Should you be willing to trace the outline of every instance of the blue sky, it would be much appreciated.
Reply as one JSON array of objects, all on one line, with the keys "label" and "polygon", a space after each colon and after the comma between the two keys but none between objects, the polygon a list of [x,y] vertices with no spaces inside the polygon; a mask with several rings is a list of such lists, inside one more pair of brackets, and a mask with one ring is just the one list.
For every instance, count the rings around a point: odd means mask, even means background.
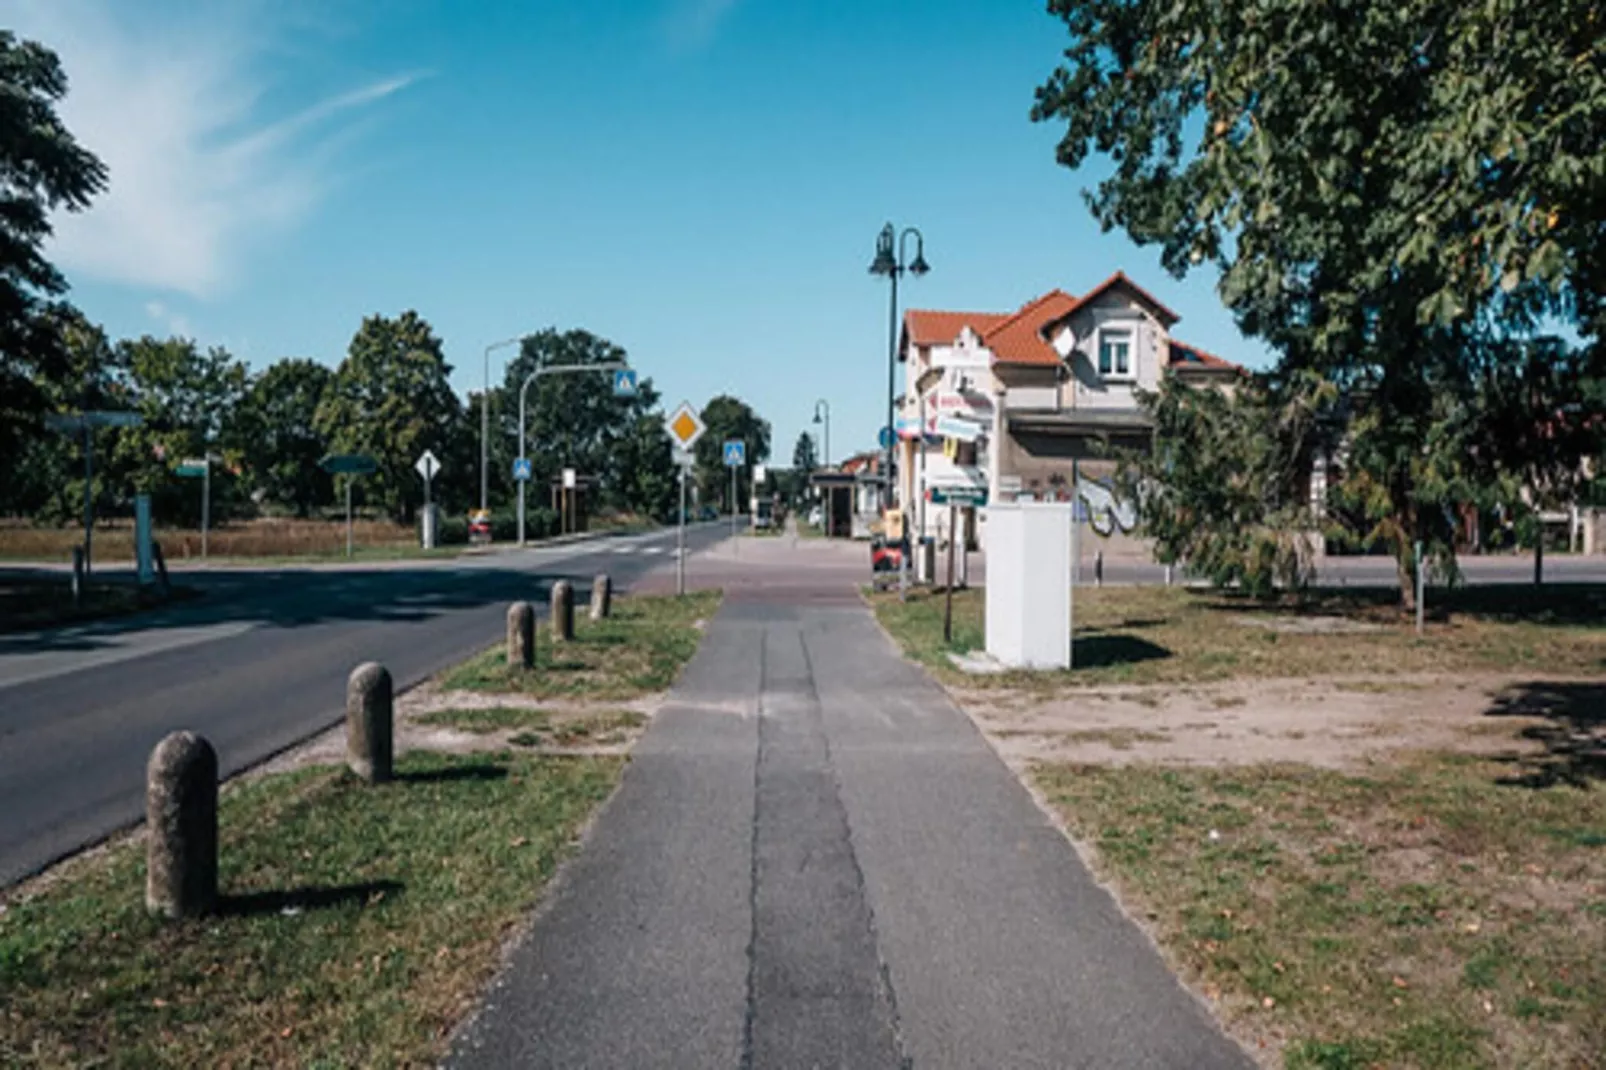
[{"label": "blue sky", "polygon": [[1266,353],[1241,337],[1214,295],[1214,274],[1171,280],[1152,251],[1098,231],[1078,193],[1091,180],[1053,162],[1059,129],[1027,121],[1034,88],[1057,62],[1065,28],[1031,0],[899,0],[827,5],[801,0],[301,0],[297,1],[0,0],[3,23],[58,50],[74,86],[62,111],[79,138],[109,164],[113,189],[88,214],[60,219],[52,250],[73,284],[72,298],[114,335],[184,333],[262,366],[286,355],[337,363],[363,315],[417,309],[441,334],[459,391],[478,388],[487,343],[548,326],[583,327],[623,345],[673,404],[729,392],[749,400],[774,427],[777,461],[785,464],[819,397],[831,401],[834,455],[871,444],[885,405],[887,286],[866,272],[882,222],[920,227],[934,272],[901,288],[904,306],[1006,311],[1055,286],[1079,292],[1121,267],[1181,314],[1178,337],[1258,367]]}]

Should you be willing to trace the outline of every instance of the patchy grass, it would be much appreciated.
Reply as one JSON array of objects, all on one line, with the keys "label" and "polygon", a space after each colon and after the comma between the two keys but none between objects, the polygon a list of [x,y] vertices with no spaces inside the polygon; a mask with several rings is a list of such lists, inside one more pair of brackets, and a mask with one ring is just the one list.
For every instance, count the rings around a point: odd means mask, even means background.
[{"label": "patchy grass", "polygon": [[1596,1064],[1606,1042],[1606,789],[1513,786],[1499,762],[1455,756],[1422,756],[1355,777],[1298,766],[1209,769],[1041,765],[1031,775],[1077,838],[1089,845],[1129,909],[1147,917],[1168,957],[1252,1047],[1258,1038],[1284,1039],[1286,1066],[1299,1069],[1383,1066],[1466,1069],[1480,1067],[1570,1068]]},{"label": "patchy grass", "polygon": [[479,734],[509,731],[518,733],[509,738],[509,742],[524,746],[548,746],[615,745],[629,741],[647,722],[645,714],[631,710],[588,710],[579,713],[550,711],[540,709],[499,707],[490,709],[456,709],[437,711],[421,716],[418,723],[453,728]]},{"label": "patchy grass", "polygon": [[[1504,671],[1599,675],[1606,666],[1606,585],[1554,585],[1543,587],[1481,587],[1428,593],[1436,614],[1421,638],[1392,605],[1393,591],[1327,590],[1267,604],[1223,593],[1159,587],[1077,588],[1072,670],[1065,673],[1004,673],[993,676],[965,676],[952,667],[945,655],[984,647],[983,592],[971,589],[954,593],[954,642],[942,642],[942,590],[911,590],[904,604],[893,594],[871,595],[879,619],[911,657],[931,667],[944,681],[982,687],[1195,683],[1239,678],[1306,677],[1368,672],[1380,675]],[[1322,629],[1282,631],[1253,624],[1267,617],[1346,619],[1372,626],[1363,631]]]},{"label": "patchy grass", "polygon": [[615,599],[611,618],[594,623],[577,607],[575,641],[555,644],[543,621],[537,637],[535,667],[528,671],[507,666],[502,643],[447,673],[441,681],[442,689],[514,693],[539,699],[565,699],[609,702],[627,700],[667,689],[697,650],[702,633],[699,623],[711,617],[719,605],[719,591],[704,591],[683,596],[639,596]]},{"label": "patchy grass", "polygon": [[503,941],[532,906],[587,818],[617,783],[623,760],[506,754],[461,758],[413,753],[399,759],[397,781],[374,789],[328,767],[263,778],[225,792],[220,809],[222,914],[202,920],[166,924],[145,915],[143,845],[133,843],[73,863],[34,898],[12,900],[0,919],[0,1065],[49,1067],[248,1066],[295,1067],[433,1065],[443,1053],[446,1037],[494,971]]}]

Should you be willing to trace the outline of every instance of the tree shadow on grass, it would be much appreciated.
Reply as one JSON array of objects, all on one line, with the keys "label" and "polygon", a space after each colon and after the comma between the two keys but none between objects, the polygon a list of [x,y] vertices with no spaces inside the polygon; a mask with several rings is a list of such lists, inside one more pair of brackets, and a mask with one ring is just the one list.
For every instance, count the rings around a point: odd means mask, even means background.
[{"label": "tree shadow on grass", "polygon": [[1521,738],[1538,743],[1543,749],[1537,754],[1515,755],[1499,759],[1514,766],[1512,774],[1499,778],[1499,784],[1543,789],[1560,783],[1584,788],[1593,782],[1606,781],[1606,683],[1545,681],[1512,685],[1499,694],[1485,716],[1539,718],[1542,723],[1525,726],[1518,734]]},{"label": "tree shadow on grass", "polygon": [[1169,649],[1137,637],[1121,634],[1086,634],[1073,638],[1072,664],[1075,669],[1097,668],[1164,659],[1174,656]]},{"label": "tree shadow on grass", "polygon": [[396,781],[402,783],[442,783],[466,781],[490,781],[506,779],[508,771],[504,766],[488,763],[479,763],[470,765],[457,765],[444,768],[420,771],[398,772],[393,776]]},{"label": "tree shadow on grass", "polygon": [[401,893],[406,885],[394,880],[380,880],[340,886],[306,886],[283,890],[220,895],[216,911],[220,916],[247,917],[279,914],[286,910],[309,911],[352,905],[367,905],[377,896]]}]

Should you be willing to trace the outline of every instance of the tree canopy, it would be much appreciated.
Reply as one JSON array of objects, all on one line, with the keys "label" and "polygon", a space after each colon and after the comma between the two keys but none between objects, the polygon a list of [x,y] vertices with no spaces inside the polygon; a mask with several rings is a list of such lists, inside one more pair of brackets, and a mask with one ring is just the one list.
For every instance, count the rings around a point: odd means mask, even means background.
[{"label": "tree canopy", "polygon": [[49,315],[49,300],[67,291],[66,281],[44,255],[42,246],[51,233],[49,212],[59,209],[82,211],[107,184],[106,168],[93,154],[79,145],[57,115],[56,106],[67,91],[67,78],[54,52],[0,29],[0,465],[11,466],[23,444],[40,433],[40,418],[49,406],[49,384],[64,381],[70,371],[61,333]]},{"label": "tree canopy", "polygon": [[[1600,223],[1606,203],[1606,77],[1598,5],[1583,0],[1533,4],[1511,0],[1360,0],[1342,5],[1294,0],[1181,0],[1161,5],[1117,0],[1051,0],[1071,33],[1064,64],[1038,89],[1033,118],[1065,123],[1058,159],[1073,169],[1102,154],[1111,167],[1086,198],[1101,224],[1160,247],[1164,265],[1178,275],[1204,264],[1220,272],[1220,296],[1246,334],[1262,337],[1278,352],[1283,390],[1306,370],[1335,386],[1348,414],[1346,475],[1361,479],[1375,517],[1371,535],[1390,542],[1403,567],[1417,538],[1450,555],[1448,507],[1464,461],[1447,450],[1469,383],[1502,384],[1490,369],[1509,341],[1528,339],[1546,324],[1568,323],[1583,340],[1580,375],[1599,377],[1606,234]],[[1551,422],[1585,417],[1560,394],[1527,402]]]},{"label": "tree canopy", "polygon": [[[720,501],[726,511],[739,510],[750,494],[752,465],[766,463],[770,455],[770,426],[746,403],[731,395],[721,395],[712,399],[699,414],[707,429],[694,448],[697,473],[703,501]],[[731,502],[731,473],[724,465],[723,444],[731,439],[745,442],[745,465],[736,471],[736,500]]]}]

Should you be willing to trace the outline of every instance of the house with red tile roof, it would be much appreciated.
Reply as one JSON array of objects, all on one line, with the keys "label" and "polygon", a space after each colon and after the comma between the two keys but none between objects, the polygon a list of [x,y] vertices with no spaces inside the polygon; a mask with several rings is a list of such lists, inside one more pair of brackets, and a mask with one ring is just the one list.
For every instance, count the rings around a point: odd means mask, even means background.
[{"label": "house with red tile roof", "polygon": [[1152,423],[1138,402],[1139,391],[1155,391],[1167,374],[1200,385],[1227,387],[1244,372],[1242,367],[1171,336],[1179,316],[1120,271],[1078,297],[1056,288],[1007,313],[910,309],[903,318],[898,355],[906,374],[898,421],[901,443],[896,474],[898,502],[907,504],[916,527],[934,535],[940,510],[919,507],[951,486],[986,487],[989,501],[1069,499],[1075,469],[1093,475],[1112,470],[1109,446],[1145,446],[1153,435]]}]

